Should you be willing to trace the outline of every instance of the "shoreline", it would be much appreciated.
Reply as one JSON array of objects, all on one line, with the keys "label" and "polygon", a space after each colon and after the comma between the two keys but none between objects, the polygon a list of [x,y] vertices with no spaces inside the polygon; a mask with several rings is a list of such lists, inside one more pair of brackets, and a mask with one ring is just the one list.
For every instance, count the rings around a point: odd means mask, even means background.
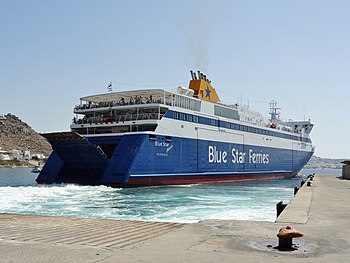
[{"label": "shoreline", "polygon": [[46,163],[45,162],[33,160],[27,161],[16,161],[13,160],[9,161],[0,161],[0,168],[32,168],[35,166],[44,167],[42,166]]},{"label": "shoreline", "polygon": [[7,165],[0,165],[0,169],[3,168],[13,168],[11,169],[16,168],[33,168],[33,166],[31,165],[19,165],[21,166],[17,165],[18,166],[14,165],[15,166]]}]

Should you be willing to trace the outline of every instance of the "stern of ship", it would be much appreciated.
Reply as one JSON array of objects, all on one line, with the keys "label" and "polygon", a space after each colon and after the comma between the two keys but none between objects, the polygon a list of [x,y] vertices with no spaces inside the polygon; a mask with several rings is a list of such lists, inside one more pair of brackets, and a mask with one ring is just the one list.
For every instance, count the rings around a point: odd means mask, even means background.
[{"label": "stern of ship", "polygon": [[86,137],[80,135],[74,132],[62,132],[58,133],[42,134],[52,145],[53,151],[36,180],[37,183],[45,184],[60,183],[73,183],[85,185],[97,185],[104,184],[109,185],[113,184],[117,185],[127,183],[129,171],[139,145],[141,144],[145,136],[139,135],[117,135]]}]

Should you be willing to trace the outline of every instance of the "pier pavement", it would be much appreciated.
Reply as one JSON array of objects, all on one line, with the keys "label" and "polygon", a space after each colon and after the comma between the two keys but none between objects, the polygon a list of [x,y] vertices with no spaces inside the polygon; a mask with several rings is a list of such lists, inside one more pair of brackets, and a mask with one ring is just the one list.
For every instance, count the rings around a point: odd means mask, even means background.
[{"label": "pier pavement", "polygon": [[[310,186],[304,185],[275,222],[230,221],[208,220],[193,224],[166,223],[73,218],[6,214],[0,214],[0,262],[114,262],[242,262],[246,263],[255,262],[349,262],[350,254],[350,230],[349,226],[350,214],[350,180],[343,180],[333,175],[316,175]],[[277,242],[276,235],[279,228],[290,225],[302,232],[305,237],[292,240],[297,244],[301,243],[299,249],[292,252],[282,252],[272,248]]]}]

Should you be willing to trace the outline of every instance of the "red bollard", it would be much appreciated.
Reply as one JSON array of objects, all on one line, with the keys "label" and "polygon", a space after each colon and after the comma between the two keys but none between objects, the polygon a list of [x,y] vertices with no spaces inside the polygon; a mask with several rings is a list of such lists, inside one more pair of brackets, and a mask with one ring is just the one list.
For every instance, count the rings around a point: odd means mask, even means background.
[{"label": "red bollard", "polygon": [[278,249],[283,251],[294,250],[293,245],[293,238],[302,237],[303,237],[303,234],[299,231],[295,229],[290,226],[286,226],[286,227],[280,229],[277,235],[278,239],[279,237]]}]

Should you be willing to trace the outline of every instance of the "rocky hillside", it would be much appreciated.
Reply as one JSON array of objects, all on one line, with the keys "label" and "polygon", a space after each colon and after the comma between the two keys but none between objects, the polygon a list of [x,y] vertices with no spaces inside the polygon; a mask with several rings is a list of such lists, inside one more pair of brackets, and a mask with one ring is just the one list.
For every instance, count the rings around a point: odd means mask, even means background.
[{"label": "rocky hillside", "polygon": [[23,150],[30,150],[31,154],[44,154],[45,156],[49,156],[51,149],[51,145],[41,136],[36,132],[26,123],[22,121],[16,116],[9,113],[0,119],[0,144],[1,150],[10,150],[14,149]]}]

